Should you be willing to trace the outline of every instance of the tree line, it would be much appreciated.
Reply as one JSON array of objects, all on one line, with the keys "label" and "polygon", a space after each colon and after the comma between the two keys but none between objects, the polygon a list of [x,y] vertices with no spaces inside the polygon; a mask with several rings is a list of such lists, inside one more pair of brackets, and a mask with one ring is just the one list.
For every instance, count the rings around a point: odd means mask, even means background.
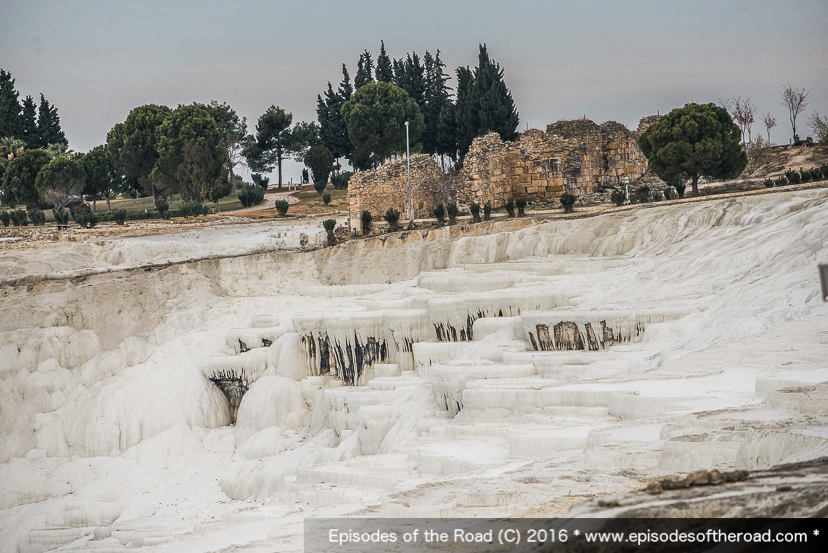
[{"label": "tree line", "polygon": [[31,95],[26,97],[21,104],[20,95],[15,86],[15,81],[10,73],[0,68],[0,138],[11,138],[19,140],[28,148],[45,148],[52,144],[62,144],[67,147],[68,142],[61,128],[60,121],[57,109],[41,93],[38,107]]},{"label": "tree line", "polygon": [[[512,140],[516,137],[519,118],[511,93],[505,85],[502,67],[489,56],[486,44],[479,44],[478,64],[475,68],[461,67],[456,68],[457,88],[454,92],[448,85],[448,77],[438,49],[434,56],[428,51],[421,57],[415,51],[397,59],[390,58],[382,40],[376,61],[367,49],[359,57],[353,85],[346,65],[342,64],[342,79],[337,89],[329,82],[325,91],[317,96],[317,113],[320,143],[337,158],[346,158],[356,170],[372,168],[391,156],[403,152],[405,147],[404,121],[409,120],[409,139],[414,146],[414,150],[455,162],[462,161],[474,138],[488,132],[498,132],[503,140]],[[385,106],[381,113],[376,113],[377,106]]]}]

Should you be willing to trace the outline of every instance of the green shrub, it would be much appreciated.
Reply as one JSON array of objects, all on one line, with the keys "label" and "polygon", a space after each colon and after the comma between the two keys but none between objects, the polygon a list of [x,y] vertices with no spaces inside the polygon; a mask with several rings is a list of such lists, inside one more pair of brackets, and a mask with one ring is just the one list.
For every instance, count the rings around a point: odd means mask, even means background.
[{"label": "green shrub", "polygon": [[650,188],[646,185],[641,186],[631,194],[632,198],[631,198],[634,203],[645,203],[650,201]]},{"label": "green shrub", "polygon": [[347,189],[349,181],[353,174],[352,172],[346,171],[342,171],[344,172],[335,173],[330,176],[330,181],[334,187],[335,190],[340,190]]},{"label": "green shrub", "polygon": [[509,217],[515,217],[515,204],[513,199],[509,199],[504,206],[507,212]]},{"label": "green shrub", "polygon": [[11,219],[8,210],[3,210],[1,211],[0,212],[0,220],[3,224],[4,227],[8,227],[10,223]]},{"label": "green shrub", "polygon": [[781,176],[775,180],[775,186],[784,186],[788,184],[788,180],[785,176]]},{"label": "green shrub", "polygon": [[74,215],[74,221],[83,228],[94,228],[99,221],[98,216],[92,212],[88,204],[82,203],[75,208]]},{"label": "green shrub", "polygon": [[361,221],[362,223],[363,235],[371,234],[370,233],[373,217],[370,211],[364,210],[361,215]]},{"label": "green shrub", "polygon": [[155,207],[159,214],[162,219],[169,219],[169,202],[163,198],[158,198],[155,203]]},{"label": "green shrub", "polygon": [[764,178],[763,185],[768,188],[769,188],[774,186],[774,182],[772,179],[766,178],[765,180]]},{"label": "green shrub", "polygon": [[391,209],[387,210],[383,217],[385,221],[389,224],[389,230],[394,233],[397,229],[397,228],[400,217],[400,212],[392,207]]},{"label": "green shrub", "polygon": [[314,188],[319,195],[322,195],[327,186],[327,181],[323,181],[322,180],[314,182]]},{"label": "green shrub", "polygon": [[238,193],[238,198],[244,208],[259,205],[264,202],[264,188],[257,186],[253,187],[246,187]]},{"label": "green shrub", "polygon": [[678,198],[679,196],[675,188],[673,187],[667,187],[664,192],[665,194],[666,199],[670,200],[674,200]]},{"label": "green shrub", "polygon": [[120,209],[116,209],[112,214],[115,221],[118,225],[124,225],[127,215],[126,210]]},{"label": "green shrub", "polygon": [[455,222],[459,212],[458,206],[456,202],[453,202],[446,205],[446,211],[448,215],[450,223],[454,223]]},{"label": "green shrub", "polygon": [[[263,191],[267,189],[269,184],[269,177],[257,173],[253,173],[251,177],[254,183]],[[258,204],[253,204],[256,205]]]},{"label": "green shrub", "polygon": [[828,179],[828,163],[824,164],[820,167],[820,169],[822,179]]},{"label": "green shrub", "polygon": [[492,208],[490,203],[486,203],[483,207],[484,215],[484,220],[490,220]]},{"label": "green shrub", "polygon": [[182,215],[187,217],[191,216],[196,217],[203,215],[205,215],[209,212],[209,208],[208,208],[199,202],[194,201],[192,202],[184,202],[179,205],[179,210]]},{"label": "green shrub", "polygon": [[572,194],[568,193],[563,193],[560,198],[560,202],[564,209],[564,213],[570,213],[574,211],[574,206],[576,201],[576,197]]},{"label": "green shrub", "polygon": [[679,199],[683,199],[685,195],[686,185],[682,183],[678,183],[674,185],[674,186],[677,192],[678,196]]},{"label": "green shrub", "polygon": [[706,196],[713,195],[715,192],[713,188],[714,187],[707,186],[703,188],[700,190],[701,195]]},{"label": "green shrub", "polygon": [[10,220],[13,226],[27,226],[28,223],[25,211],[21,210],[14,210],[10,212]]},{"label": "green shrub", "polygon": [[446,214],[445,208],[442,203],[437,205],[433,210],[433,215],[437,220],[438,224],[443,225],[445,220],[445,212]]},{"label": "green shrub", "polygon": [[28,218],[30,222],[34,225],[38,226],[42,226],[45,222],[46,218],[45,214],[42,210],[38,209],[33,209],[28,211]]},{"label": "green shrub", "polygon": [[53,215],[55,220],[58,225],[68,225],[69,220],[70,216],[69,212],[62,207],[58,209],[52,208]]},{"label": "green shrub", "polygon": [[98,214],[99,220],[102,222],[107,222],[112,220],[112,214],[108,212],[103,212]]},{"label": "green shrub", "polygon": [[331,196],[329,193],[325,193],[322,197],[324,205],[328,206],[331,200]]},{"label": "green shrub", "polygon": [[823,179],[822,172],[820,168],[814,167],[808,170],[808,172],[810,177],[810,180],[815,181],[819,181]]},{"label": "green shrub", "polygon": [[323,221],[323,227],[326,231],[327,235],[327,242],[330,247],[336,244],[336,238],[334,234],[334,230],[336,225],[336,219],[328,219]]},{"label": "green shrub", "polygon": [[650,201],[653,202],[658,202],[663,200],[664,198],[664,194],[662,190],[653,190],[650,195]]},{"label": "green shrub", "polygon": [[617,206],[622,206],[626,200],[626,194],[624,190],[618,189],[614,189],[610,196],[610,200]]},{"label": "green shrub", "polygon": [[289,208],[289,202],[285,198],[280,200],[276,200],[275,204],[278,214],[285,217]]},{"label": "green shrub", "polygon": [[809,182],[811,179],[811,175],[810,171],[806,170],[804,171],[800,168],[799,172],[800,178],[800,182],[805,183]]},{"label": "green shrub", "polygon": [[788,169],[784,175],[790,184],[799,184],[801,181],[801,177],[799,172]]},{"label": "green shrub", "polygon": [[474,223],[478,223],[481,221],[480,216],[480,205],[475,203],[473,203],[470,207],[470,211],[472,215]]},{"label": "green shrub", "polygon": [[517,198],[515,201],[515,205],[517,209],[517,213],[519,217],[525,216],[525,210],[527,203],[526,198]]}]

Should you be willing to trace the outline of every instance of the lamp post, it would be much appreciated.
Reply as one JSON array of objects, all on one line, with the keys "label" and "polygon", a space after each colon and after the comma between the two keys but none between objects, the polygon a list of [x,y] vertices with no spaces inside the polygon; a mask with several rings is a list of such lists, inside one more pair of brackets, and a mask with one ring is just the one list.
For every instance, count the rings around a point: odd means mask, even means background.
[{"label": "lamp post", "polygon": [[405,122],[406,134],[406,147],[407,169],[407,179],[408,201],[408,205],[409,219],[410,225],[413,224],[412,194],[411,188],[410,171],[410,160],[409,137],[409,122],[407,121]]}]

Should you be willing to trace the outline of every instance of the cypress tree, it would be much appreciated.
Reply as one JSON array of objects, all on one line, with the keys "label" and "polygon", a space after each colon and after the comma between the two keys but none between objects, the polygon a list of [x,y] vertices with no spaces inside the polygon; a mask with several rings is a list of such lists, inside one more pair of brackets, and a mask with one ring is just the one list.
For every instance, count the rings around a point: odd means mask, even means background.
[{"label": "cypress tree", "polygon": [[354,91],[352,86],[350,80],[346,65],[343,62],[342,69],[343,78],[340,84],[337,92],[340,97],[345,101],[349,100]]},{"label": "cypress tree", "polygon": [[405,80],[405,74],[404,59],[393,59],[392,62],[394,78],[392,83],[401,88],[403,88],[403,84]]},{"label": "cypress tree", "polygon": [[19,100],[19,94],[15,88],[15,81],[10,73],[0,68],[0,138],[7,137],[22,139],[23,135],[20,114],[22,109]]},{"label": "cypress tree", "polygon": [[473,140],[477,136],[478,120],[473,98],[474,77],[469,67],[458,67],[456,71],[457,83],[456,105],[454,110],[455,116],[456,141],[458,146],[460,158],[464,158]]},{"label": "cypress tree", "polygon": [[344,157],[352,162],[353,149],[341,111],[342,105],[350,98],[353,91],[346,66],[342,65],[343,79],[337,91],[333,91],[330,81],[323,97],[318,94],[317,105],[317,117],[319,124],[319,138],[321,143],[333,153],[336,158]]},{"label": "cypress tree", "polygon": [[381,47],[379,56],[377,57],[375,77],[377,81],[392,83],[394,82],[394,76],[390,59],[385,49],[384,41],[381,41]]},{"label": "cypress tree", "polygon": [[478,68],[475,69],[473,94],[478,115],[478,136],[487,132],[497,132],[503,141],[514,140],[517,135],[516,130],[519,122],[519,118],[510,92],[503,81],[503,71],[497,63],[489,58],[485,43],[480,47]]},{"label": "cypress tree", "polygon": [[41,93],[40,97],[41,99],[38,111],[37,125],[40,144],[44,147],[47,145],[58,143],[68,145],[68,142],[63,131],[61,129],[59,117],[56,107],[52,106]]},{"label": "cypress tree", "polygon": [[442,109],[439,116],[437,138],[436,153],[441,156],[449,157],[454,162],[457,158],[458,151],[457,134],[456,111],[454,104],[448,100]]},{"label": "cypress tree", "polygon": [[373,82],[373,62],[371,58],[371,54],[366,50],[360,55],[358,62],[358,68],[354,80],[354,89],[357,90],[366,84]]},{"label": "cypress tree", "polygon": [[445,106],[449,103],[450,90],[446,84],[448,77],[443,71],[444,65],[440,59],[439,49],[434,57],[427,50],[423,58],[423,63],[425,70],[425,87],[424,102],[421,106],[425,122],[425,128],[421,136],[423,147],[423,152],[433,155],[437,154],[442,155],[439,150],[438,143],[440,116]]},{"label": "cypress tree", "polygon": [[36,118],[37,116],[37,109],[34,101],[31,96],[27,96],[23,102],[21,118],[22,132],[22,138],[26,144],[27,148],[32,149],[45,147],[45,145],[40,144]]},{"label": "cypress tree", "polygon": [[403,77],[401,83],[397,85],[407,92],[411,98],[416,102],[418,106],[423,106],[425,102],[426,86],[426,82],[425,69],[416,53],[407,54],[406,59],[402,65],[403,69]]},{"label": "cypress tree", "polygon": [[474,138],[489,132],[497,132],[503,141],[516,139],[519,120],[513,99],[503,80],[503,71],[495,61],[489,58],[485,44],[480,44],[478,65],[472,73],[468,67],[457,69],[458,86],[456,108],[457,141],[461,160],[465,156]]}]

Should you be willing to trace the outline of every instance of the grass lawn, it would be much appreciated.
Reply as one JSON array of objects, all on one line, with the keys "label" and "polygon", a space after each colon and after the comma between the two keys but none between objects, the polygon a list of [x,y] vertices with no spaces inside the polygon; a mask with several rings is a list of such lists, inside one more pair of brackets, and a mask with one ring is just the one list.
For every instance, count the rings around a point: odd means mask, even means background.
[{"label": "grass lawn", "polygon": [[[293,197],[299,200],[299,203],[291,204],[287,213],[287,217],[300,215],[313,216],[329,214],[333,215],[338,211],[347,211],[348,207],[347,198],[347,190],[335,190],[330,184],[324,192],[331,195],[330,205],[325,205],[322,198],[311,186],[293,193]],[[242,213],[237,215],[253,219],[278,217],[278,212],[274,208]],[[270,190],[267,192],[278,192],[278,190]]]},{"label": "grass lawn", "polygon": [[[306,186],[301,190],[291,193],[299,202],[290,205],[287,217],[336,215],[348,211],[347,190],[335,190],[330,184],[324,192],[331,195],[331,202],[326,206],[323,201],[322,195],[318,194],[311,186]],[[111,200],[111,210],[123,209],[128,212],[127,221],[134,220],[146,220],[145,211],[158,218],[158,212],[153,208],[152,197],[134,198],[115,198]],[[280,217],[274,207],[247,212],[236,213],[237,216],[252,219],[270,219]],[[235,193],[219,201],[220,213],[229,213],[243,208]],[[282,191],[272,186],[266,193],[266,199],[270,200],[273,194],[288,192],[287,187],[283,186]],[[181,197],[175,194],[170,201],[170,211],[176,211],[181,202]],[[102,215],[107,214],[106,200],[98,200],[97,205],[97,214]],[[44,210],[46,217],[47,223],[55,223],[51,210]],[[204,204],[214,210],[215,204]],[[0,209],[10,209],[7,205]]]},{"label": "grass lawn", "polygon": [[[129,198],[124,199],[120,198],[111,200],[111,207],[113,211],[117,209],[123,209],[130,213],[135,213],[154,210],[152,197],[146,197],[133,199]],[[232,194],[218,202],[221,212],[239,209],[242,207],[237,197],[237,194]],[[175,210],[182,201],[180,195],[174,195],[170,201],[170,209]],[[98,212],[106,212],[106,200],[100,200],[96,203]],[[215,203],[204,203],[214,209]]]},{"label": "grass lawn", "polygon": [[[127,211],[127,220],[138,220],[147,219],[144,215],[146,211],[155,214],[157,219],[157,213],[153,206],[152,196],[133,199],[129,198],[113,198],[111,201],[111,208],[113,211],[120,209]],[[231,195],[219,201],[219,207],[221,212],[236,210],[243,208],[236,194]],[[96,206],[98,215],[102,215],[107,212],[107,206],[105,198],[104,200],[98,200]],[[170,209],[173,210],[177,209],[182,200],[179,195],[174,195],[170,202]],[[55,223],[52,210],[44,210],[47,223]],[[207,203],[206,205],[212,209],[215,209],[215,203]],[[12,209],[8,206],[4,206],[0,209]],[[19,209],[25,209],[25,206],[19,206]]]}]

